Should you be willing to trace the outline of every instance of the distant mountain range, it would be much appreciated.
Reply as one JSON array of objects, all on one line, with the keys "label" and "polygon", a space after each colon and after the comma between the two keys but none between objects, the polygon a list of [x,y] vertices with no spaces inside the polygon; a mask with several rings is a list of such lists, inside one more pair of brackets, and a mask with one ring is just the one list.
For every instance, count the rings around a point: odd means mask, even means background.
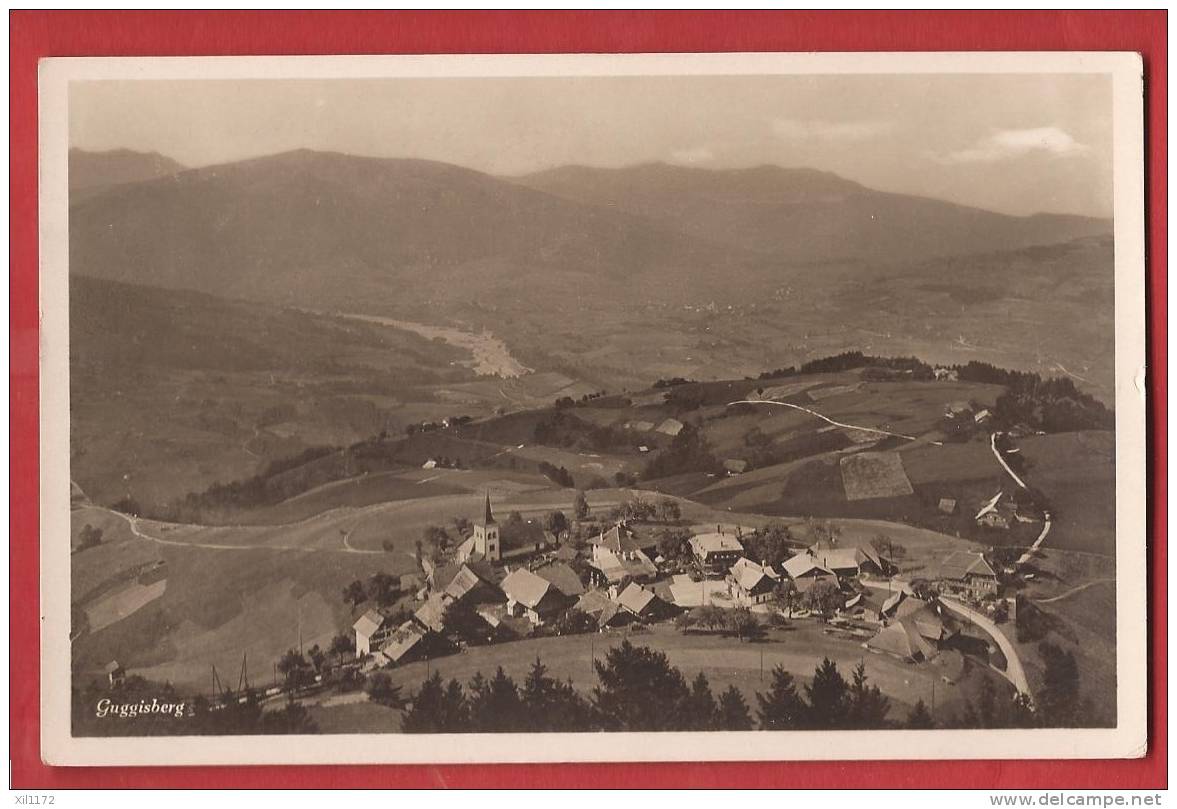
[{"label": "distant mountain range", "polygon": [[508,290],[511,298],[591,280],[605,296],[626,288],[668,290],[667,295],[759,294],[766,283],[812,276],[812,265],[843,265],[874,278],[929,259],[1053,244],[1110,232],[1110,221],[1071,216],[1008,216],[940,201],[876,191],[828,173],[770,166],[717,171],[652,164],[623,169],[567,167],[509,180],[442,163],[421,160],[369,158],[303,150],[189,171],[159,155],[78,152],[71,155],[71,180],[78,195],[71,211],[71,271],[108,279],[272,301],[314,303],[413,298],[444,303],[450,297]]},{"label": "distant mountain range", "polygon": [[90,151],[74,148],[69,151],[68,171],[71,203],[107,189],[111,186],[168,176],[183,171],[186,167],[173,159],[157,153],[146,153],[123,149],[104,151]]},{"label": "distant mountain range", "polygon": [[877,191],[827,172],[766,165],[747,169],[712,170],[655,163],[620,169],[567,166],[516,178],[518,183],[567,199],[646,217],[681,233],[690,233],[718,243],[764,253],[782,261],[819,262],[852,260],[891,263],[1056,243],[1111,231],[1107,220],[1061,215],[1010,216],[927,198]]}]

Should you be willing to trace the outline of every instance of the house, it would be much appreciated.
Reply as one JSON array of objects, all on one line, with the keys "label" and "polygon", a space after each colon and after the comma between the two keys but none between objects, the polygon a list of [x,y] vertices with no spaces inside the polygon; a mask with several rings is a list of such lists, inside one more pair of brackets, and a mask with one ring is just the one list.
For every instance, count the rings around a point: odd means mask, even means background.
[{"label": "house", "polygon": [[932,659],[937,653],[935,646],[924,639],[912,625],[904,622],[894,622],[880,629],[878,633],[866,641],[867,648],[877,652],[889,654],[909,662],[920,662]]},{"label": "house", "polygon": [[422,464],[422,469],[430,470],[435,469],[438,465],[436,460],[431,458],[426,461]]},{"label": "house", "polygon": [[571,598],[578,598],[585,593],[586,589],[581,581],[579,576],[571,566],[563,562],[556,561],[548,563],[534,569],[534,573],[547,581],[563,594]]},{"label": "house", "polygon": [[936,381],[958,381],[958,372],[954,369],[943,367],[937,367],[932,370]]},{"label": "house", "polygon": [[744,547],[736,535],[717,530],[713,533],[708,533],[693,535],[689,542],[691,550],[704,572],[711,574],[725,574],[744,553]]},{"label": "house", "polygon": [[623,626],[631,622],[634,617],[632,613],[622,608],[621,604],[609,598],[599,590],[589,590],[582,595],[574,607],[590,616],[597,624],[600,629]]},{"label": "house", "polygon": [[1010,507],[1000,502],[1004,492],[1000,491],[983,505],[974,518],[977,526],[1005,529],[1009,528],[1011,517]]},{"label": "house", "polygon": [[1009,529],[1010,525],[1010,518],[1004,513],[1000,511],[994,510],[986,513],[976,520],[978,526],[983,527],[1005,530]]},{"label": "house", "polygon": [[500,526],[502,553],[504,557],[519,557],[542,553],[558,545],[558,539],[553,533],[546,531],[540,521],[531,519],[510,519]]},{"label": "house", "polygon": [[639,432],[647,432],[654,429],[655,425],[653,422],[644,420],[635,420],[637,421],[628,422],[625,428]]},{"label": "house", "polygon": [[393,624],[389,619],[377,610],[371,609],[362,615],[353,625],[355,633],[355,646],[357,658],[363,657],[374,652],[382,646],[393,630]]},{"label": "house", "polygon": [[637,448],[640,453],[647,453],[650,451],[648,445],[639,445]]},{"label": "house", "polygon": [[738,459],[727,459],[723,461],[723,467],[729,476],[742,474],[747,471],[748,463],[746,460]]},{"label": "house", "polygon": [[668,605],[651,590],[635,582],[631,582],[617,597],[616,601],[624,609],[638,619],[644,621],[653,621],[666,616]]},{"label": "house", "polygon": [[877,634],[867,642],[867,647],[912,662],[931,660],[939,654],[941,645],[958,633],[959,629],[954,620],[944,615],[942,606],[937,602],[926,602],[902,593],[896,593],[887,600],[880,612],[880,617],[884,624]]},{"label": "house", "polygon": [[507,597],[507,611],[513,615],[523,615],[536,625],[540,625],[558,616],[569,605],[569,599],[548,581],[521,567],[509,573],[500,586]]},{"label": "house", "polygon": [[109,685],[112,689],[121,687],[124,683],[126,673],[122,665],[116,660],[112,660],[103,668],[108,678]]},{"label": "house", "polygon": [[717,601],[726,602],[730,596],[724,582],[706,579],[699,581],[692,581],[689,575],[681,574],[673,577],[668,587],[669,593],[669,600],[678,607],[689,608],[714,604]]},{"label": "house", "polygon": [[414,619],[423,627],[434,632],[441,633],[444,629],[444,616],[446,608],[452,600],[443,593],[434,592],[429,595],[425,602],[414,614]]},{"label": "house", "polygon": [[771,601],[780,582],[780,576],[768,566],[763,566],[745,558],[739,558],[728,572],[727,580],[730,593],[735,604],[749,607]]},{"label": "house", "polygon": [[504,599],[501,591],[497,585],[493,570],[486,562],[473,561],[463,564],[444,590],[444,596],[453,601],[465,600],[476,605],[502,602]]},{"label": "house", "polygon": [[676,436],[684,429],[684,424],[679,420],[672,418],[667,418],[657,426],[656,431],[672,437]]},{"label": "house", "polygon": [[955,418],[971,412],[971,406],[966,402],[958,401],[949,404],[946,408],[944,416],[948,418]]},{"label": "house", "polygon": [[821,581],[836,585],[838,580],[836,575],[820,563],[808,549],[795,555],[784,562],[783,567],[785,573],[791,579],[798,593],[805,593]]},{"label": "house", "polygon": [[987,409],[983,409],[974,414],[974,423],[981,424],[987,422],[991,417],[991,412]]},{"label": "house", "polygon": [[957,509],[957,501],[952,498],[941,498],[938,502],[938,510],[943,513],[949,515],[955,514]]},{"label": "house", "polygon": [[628,552],[639,551],[649,556],[657,552],[657,539],[650,534],[639,535],[622,523],[618,523],[589,540],[594,549],[601,547],[607,548],[617,554],[623,554]]},{"label": "house", "polygon": [[377,652],[377,656],[390,663],[407,663],[419,658],[424,650],[427,631],[412,621],[406,621],[390,634],[387,639]]},{"label": "house", "polygon": [[841,543],[836,540],[827,541],[823,540],[810,547],[809,551],[819,565],[841,577],[853,578],[863,573],[881,575],[886,572],[887,566],[878,551],[868,542],[852,543]]},{"label": "house", "polygon": [[620,586],[629,581],[645,581],[653,579],[657,574],[657,567],[646,554],[639,550],[626,551],[618,553],[603,545],[594,545],[589,563],[592,569],[591,576],[593,583],[598,586]]},{"label": "house", "polygon": [[941,589],[961,595],[978,598],[988,594],[997,594],[999,587],[998,577],[996,572],[980,552],[960,550],[952,553],[941,562],[938,573],[938,579]]}]

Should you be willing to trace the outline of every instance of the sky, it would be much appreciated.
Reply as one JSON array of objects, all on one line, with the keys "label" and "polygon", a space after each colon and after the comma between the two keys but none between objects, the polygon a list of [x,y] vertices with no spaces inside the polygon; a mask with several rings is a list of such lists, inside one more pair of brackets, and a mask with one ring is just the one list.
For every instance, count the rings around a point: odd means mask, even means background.
[{"label": "sky", "polygon": [[1012,214],[1051,212],[1107,217],[1112,215],[1112,134],[1110,78],[1100,75],[980,75],[635,76],[618,77],[123,81],[74,82],[70,90],[70,146],[91,150],[125,149],[160,152],[192,168],[303,148],[371,156],[423,158],[444,161],[499,175],[516,175],[567,164],[616,167],[656,161],[718,169],[770,164],[830,171],[876,189],[927,196]]}]

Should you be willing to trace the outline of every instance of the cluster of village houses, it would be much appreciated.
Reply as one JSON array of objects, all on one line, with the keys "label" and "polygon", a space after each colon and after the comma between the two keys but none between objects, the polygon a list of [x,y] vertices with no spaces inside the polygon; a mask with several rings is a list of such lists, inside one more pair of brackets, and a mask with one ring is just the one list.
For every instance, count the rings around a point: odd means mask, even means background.
[{"label": "cluster of village houses", "polygon": [[[667,564],[657,553],[657,539],[620,523],[596,534],[582,551],[543,530],[538,522],[524,520],[498,525],[487,496],[484,512],[452,559],[441,565],[424,561],[423,577],[406,577],[423,602],[408,621],[399,621],[379,609],[370,609],[354,623],[356,655],[375,666],[409,662],[430,654],[431,640],[441,637],[448,608],[464,601],[499,637],[523,637],[555,624],[572,609],[580,611],[600,630],[661,621],[698,606],[745,607],[762,614],[779,610],[777,594],[786,579],[800,596],[825,583],[845,597],[832,622],[870,627],[865,637],[867,648],[914,662],[930,660],[959,628],[937,600],[926,601],[885,585],[893,568],[869,543],[824,541],[798,552],[777,567],[748,558],[739,528],[695,534],[688,544],[700,576],[664,574]],[[940,590],[972,600],[998,593],[998,576],[982,554],[961,549],[944,560],[936,580]],[[587,583],[571,564],[581,558],[589,568]],[[854,586],[860,579],[874,577],[879,587]]]}]

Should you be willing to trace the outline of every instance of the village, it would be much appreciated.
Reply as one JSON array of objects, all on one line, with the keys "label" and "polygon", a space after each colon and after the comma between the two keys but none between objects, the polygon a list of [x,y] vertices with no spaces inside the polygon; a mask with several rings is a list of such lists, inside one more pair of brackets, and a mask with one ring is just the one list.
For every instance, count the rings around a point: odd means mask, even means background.
[{"label": "village", "polygon": [[1006,663],[998,648],[1004,639],[979,633],[971,617],[981,614],[981,622],[1010,620],[1015,600],[1001,597],[1000,575],[982,553],[968,550],[952,551],[928,577],[904,581],[883,544],[841,539],[835,525],[814,520],[801,538],[778,526],[760,530],[721,524],[695,533],[676,525],[678,508],[669,500],[654,505],[635,498],[607,526],[586,519],[569,521],[558,511],[542,523],[514,515],[499,523],[488,494],[467,538],[447,553],[422,557],[421,574],[401,577],[400,587],[407,595],[386,606],[356,605],[364,611],[353,624],[355,661],[364,673],[464,652],[473,647],[528,638],[632,630],[666,623],[686,632],[694,627],[722,631],[738,642],[763,634],[764,628],[805,620],[860,643],[863,649],[916,666],[944,655],[944,675],[951,683],[965,665],[956,639],[967,633],[985,656]]}]

